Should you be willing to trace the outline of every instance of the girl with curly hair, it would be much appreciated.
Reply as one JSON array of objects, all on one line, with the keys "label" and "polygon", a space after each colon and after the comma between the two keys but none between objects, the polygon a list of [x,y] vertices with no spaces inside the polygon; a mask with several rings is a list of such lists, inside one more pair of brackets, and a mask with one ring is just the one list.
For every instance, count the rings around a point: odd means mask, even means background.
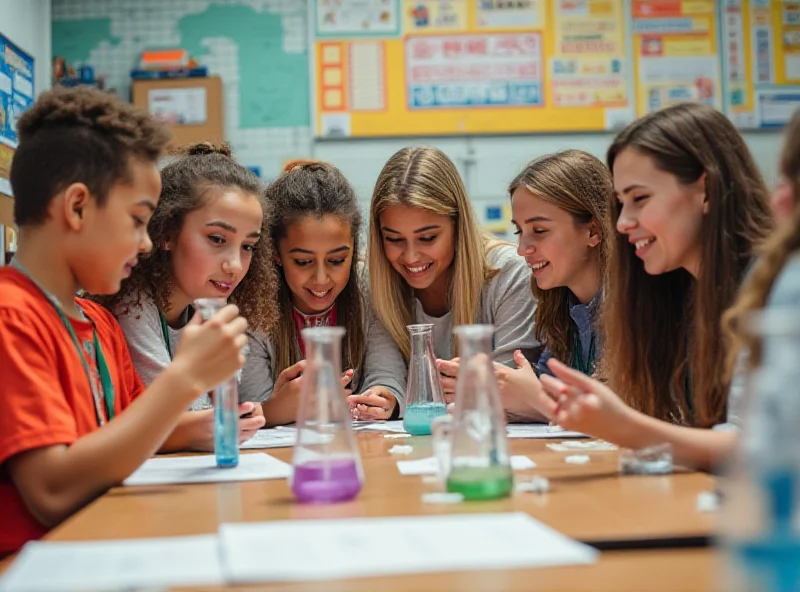
[{"label": "girl with curly hair", "polygon": [[359,238],[361,222],[357,198],[350,184],[339,170],[328,164],[312,161],[295,161],[287,164],[283,174],[266,189],[268,209],[268,236],[273,242],[279,273],[277,301],[282,314],[273,334],[271,372],[262,375],[260,384],[266,398],[262,408],[268,425],[279,425],[294,422],[305,363],[305,347],[301,331],[304,327],[337,325],[346,329],[342,350],[343,366],[346,370],[342,380],[349,396],[352,415],[361,419],[386,419],[400,417],[404,403],[404,384],[401,377],[388,372],[385,367],[387,337],[383,328],[372,313],[365,291],[365,273],[360,258]]},{"label": "girl with curly hair", "polygon": [[[259,365],[266,357],[259,352],[266,349],[262,336],[269,332],[276,318],[275,287],[271,242],[262,238],[264,220],[260,179],[233,159],[229,147],[200,143],[181,149],[177,158],[162,169],[162,189],[159,204],[148,224],[148,231],[154,246],[150,253],[143,256],[117,294],[97,299],[116,316],[124,332],[135,368],[146,385],[152,382],[171,361],[183,329],[192,317],[194,299],[210,297],[223,298],[236,305],[249,324],[250,354],[240,379],[240,413],[245,417],[240,423],[240,440],[248,439],[264,423],[260,405]],[[210,450],[213,446],[213,417],[209,396],[203,395],[194,401],[173,435],[175,449]]]}]

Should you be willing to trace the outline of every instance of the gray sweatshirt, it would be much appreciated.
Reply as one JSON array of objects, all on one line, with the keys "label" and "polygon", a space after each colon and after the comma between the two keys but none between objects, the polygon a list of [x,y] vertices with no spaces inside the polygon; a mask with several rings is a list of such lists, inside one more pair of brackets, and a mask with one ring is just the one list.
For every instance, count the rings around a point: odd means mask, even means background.
[{"label": "gray sweatshirt", "polygon": [[[500,271],[484,288],[481,295],[477,323],[492,324],[496,328],[493,357],[495,361],[514,367],[513,352],[517,349],[529,350],[539,345],[534,336],[534,316],[535,306],[530,288],[530,270],[524,260],[517,255],[514,247],[503,245],[491,250],[488,256],[489,264]],[[453,359],[453,322],[452,311],[438,318],[425,313],[418,299],[414,299],[415,324],[433,324],[433,346],[436,357],[442,359]],[[379,350],[382,363],[389,375],[406,377],[407,368],[399,349],[385,330],[381,333],[388,342],[375,342],[372,346]]]},{"label": "gray sweatshirt", "polygon": [[[124,332],[134,366],[147,387],[172,360],[164,340],[159,312],[152,299],[142,297],[141,307],[134,308],[125,315],[115,315]],[[373,386],[384,386],[396,397],[402,414],[405,406],[405,371],[394,375],[383,362],[387,341],[392,342],[382,325],[371,311],[371,305],[366,297],[367,321],[367,344],[363,372],[365,377],[360,388],[362,392]],[[275,378],[273,374],[274,346],[268,336],[250,333],[248,357],[240,375],[239,392],[239,401],[264,402],[272,395]],[[180,338],[181,329],[167,326],[171,352],[176,352]],[[191,410],[208,409],[211,405],[208,395],[203,395],[192,403]]]}]

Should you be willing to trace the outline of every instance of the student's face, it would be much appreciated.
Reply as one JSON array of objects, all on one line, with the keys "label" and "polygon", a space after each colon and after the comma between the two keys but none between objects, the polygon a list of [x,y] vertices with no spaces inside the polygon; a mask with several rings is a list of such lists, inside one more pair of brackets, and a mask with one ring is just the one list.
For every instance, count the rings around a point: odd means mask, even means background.
[{"label": "student's face", "polygon": [[349,281],[354,245],[354,239],[350,224],[337,216],[328,215],[321,218],[311,215],[307,215],[286,227],[286,236],[278,241],[276,258],[283,271],[295,307],[304,314],[313,314],[322,312],[329,308],[344,289]]},{"label": "student's face", "polygon": [[592,223],[585,225],[578,224],[569,212],[535,195],[523,187],[519,187],[513,193],[511,197],[513,222],[519,237],[518,254],[524,257],[533,274],[538,287],[543,290],[564,286],[571,288],[583,280],[591,266],[596,265],[592,250],[600,244],[600,238]]},{"label": "student's face", "polygon": [[225,190],[210,198],[204,206],[187,214],[177,237],[166,244],[166,248],[171,251],[174,286],[173,305],[187,306],[197,298],[228,298],[248,272],[255,247],[260,239],[262,223],[262,208],[256,195],[232,190]]},{"label": "student's face", "polygon": [[435,285],[443,286],[442,280],[448,278],[455,254],[455,225],[452,219],[447,216],[436,214],[422,208],[398,205],[387,208],[379,217],[379,223],[384,250],[391,265],[414,290],[423,291]]},{"label": "student's face", "polygon": [[682,185],[676,176],[658,169],[651,158],[633,149],[628,148],[622,151],[615,160],[613,170],[614,185],[621,209],[617,224],[617,230],[628,237],[630,247],[643,262],[645,271],[652,275],[658,275],[680,268],[685,269],[696,277],[699,270],[701,251],[701,228],[703,217],[707,211],[705,191],[705,175],[691,185]]},{"label": "student's face", "polygon": [[[79,286],[91,294],[113,294],[119,290],[123,279],[127,278],[136,264],[139,254],[149,252],[152,246],[147,230],[147,224],[158,203],[161,187],[161,179],[157,166],[153,163],[131,158],[129,165],[130,183],[117,183],[111,187],[106,202],[100,207],[94,199],[88,199],[80,210],[82,229],[78,239],[80,244],[75,252],[77,262],[72,266]],[[88,251],[92,256],[85,256]]]}]

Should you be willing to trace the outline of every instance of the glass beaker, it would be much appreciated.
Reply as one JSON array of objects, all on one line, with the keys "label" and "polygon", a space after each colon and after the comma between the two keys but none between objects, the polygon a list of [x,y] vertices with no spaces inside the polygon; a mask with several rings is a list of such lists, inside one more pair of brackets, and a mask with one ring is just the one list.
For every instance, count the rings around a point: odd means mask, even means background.
[{"label": "glass beaker", "polygon": [[305,344],[307,365],[303,377],[297,417],[297,439],[294,449],[291,488],[300,502],[333,502],[344,501],[354,498],[362,488],[363,473],[359,451],[352,429],[352,420],[341,382],[341,340],[346,331],[342,326],[305,328],[301,332]]},{"label": "glass beaker", "polygon": [[[238,438],[239,432],[238,395],[238,372],[214,389],[210,396],[214,409],[214,448],[217,467],[228,468],[239,466],[239,447]],[[205,322],[228,303],[224,298],[203,298],[195,300],[195,308],[201,319]]]},{"label": "glass beaker", "polygon": [[439,373],[436,367],[432,341],[433,324],[414,324],[407,327],[410,333],[411,349],[406,389],[406,405],[403,421],[404,428],[410,435],[431,435],[431,422],[436,418],[446,414],[446,408]]},{"label": "glass beaker", "polygon": [[504,411],[500,402],[491,356],[494,327],[490,325],[465,325],[454,328],[454,333],[457,337],[460,362],[456,386],[455,408],[452,415],[439,417],[433,422],[434,449],[442,466],[440,474],[446,478],[447,491],[461,493],[466,500],[478,500],[502,498],[510,495],[513,485],[513,477],[508,450]]},{"label": "glass beaker", "polygon": [[752,314],[744,320],[744,328],[759,344],[746,363],[745,402],[734,414],[745,419],[737,453],[727,468],[727,477],[723,482],[721,526],[726,558],[722,589],[734,591],[787,591],[800,589],[800,394],[798,387],[800,380],[800,308],[767,310]]}]

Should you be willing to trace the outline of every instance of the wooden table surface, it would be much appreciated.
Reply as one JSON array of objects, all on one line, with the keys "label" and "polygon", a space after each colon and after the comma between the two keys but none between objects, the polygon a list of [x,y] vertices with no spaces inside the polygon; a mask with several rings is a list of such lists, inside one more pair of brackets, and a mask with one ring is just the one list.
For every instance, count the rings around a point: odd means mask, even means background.
[{"label": "wooden table surface", "polygon": [[[365,475],[364,489],[353,502],[331,505],[302,505],[295,502],[286,480],[177,486],[115,488],[51,532],[46,540],[65,541],[174,536],[215,533],[222,522],[444,514],[449,513],[523,511],[569,536],[584,541],[616,544],[628,540],[647,540],[658,547],[658,540],[708,536],[713,530],[713,515],[696,512],[697,493],[713,489],[713,479],[704,473],[678,473],[667,476],[623,476],[618,473],[618,452],[591,452],[589,465],[571,465],[564,462],[566,454],[549,451],[544,440],[510,439],[512,453],[526,455],[538,464],[535,469],[514,472],[517,481],[537,474],[550,480],[549,494],[516,493],[506,500],[442,505],[422,504],[421,493],[438,489],[418,476],[400,476],[394,461],[431,456],[430,438],[388,439],[379,433],[358,433]],[[713,548],[652,549],[604,551],[597,565],[526,570],[505,570],[377,578],[274,586],[282,590],[441,590],[445,589],[466,590],[709,590],[715,588],[718,558]],[[411,444],[414,449],[410,456],[391,456],[387,450],[399,443]],[[265,452],[290,463],[292,449],[273,449]],[[386,548],[377,552],[394,552],[388,540]],[[274,589],[263,585],[249,589]]]}]

